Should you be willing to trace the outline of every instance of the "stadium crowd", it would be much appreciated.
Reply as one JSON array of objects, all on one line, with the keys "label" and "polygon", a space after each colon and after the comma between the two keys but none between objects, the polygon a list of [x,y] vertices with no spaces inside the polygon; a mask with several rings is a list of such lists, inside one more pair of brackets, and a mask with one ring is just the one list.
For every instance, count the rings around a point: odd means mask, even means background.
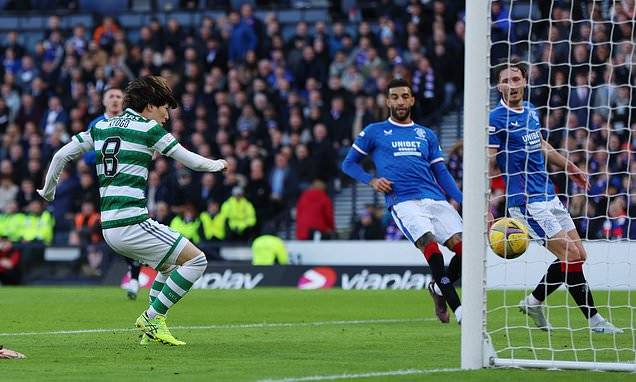
[{"label": "stadium crowd", "polygon": [[[258,18],[248,3],[219,18],[203,17],[199,25],[188,27],[169,17],[164,25],[156,18],[137,30],[125,29],[111,16],[95,20],[95,25],[78,24],[63,30],[61,16],[51,16],[42,40],[29,47],[22,44],[17,31],[0,36],[0,212],[0,235],[18,241],[71,244],[100,242],[97,189],[92,157],[88,155],[63,174],[55,201],[47,206],[34,192],[42,183],[44,170],[53,153],[103,111],[101,94],[110,87],[123,88],[130,79],[150,73],[167,77],[180,103],[167,127],[187,148],[206,156],[227,158],[231,167],[225,175],[196,174],[164,158],[158,158],[149,176],[149,209],[153,218],[186,234],[194,241],[245,241],[262,232],[285,231],[295,214],[297,239],[312,239],[317,230],[323,238],[335,236],[332,199],[346,180],[336,167],[354,138],[367,123],[387,118],[384,91],[390,77],[405,77],[412,82],[416,98],[415,121],[436,127],[445,112],[457,106],[463,87],[464,26],[462,5],[442,1],[412,2],[403,7],[383,0],[371,19],[295,23],[294,32],[284,37],[283,26],[273,14]],[[524,15],[502,2],[492,3],[492,65],[510,53],[530,62],[529,100],[540,109],[548,140],[591,174],[591,190],[580,190],[562,174],[553,174],[558,191],[563,196],[582,235],[591,239],[636,237],[636,225],[631,224],[636,207],[631,174],[636,170],[632,160],[636,146],[631,115],[634,76],[631,72],[633,2],[621,2],[612,7],[586,2],[579,8],[566,1],[552,7],[545,1],[535,1],[537,13]],[[351,227],[350,239],[402,239],[391,219],[372,205],[359,213]],[[462,142],[449,152],[449,169],[461,186]],[[500,217],[504,212],[501,177],[493,179],[492,211]],[[551,14],[554,23],[537,22]]]},{"label": "stadium crowd", "polygon": [[[386,118],[385,87],[392,76],[411,79],[418,102],[415,119],[435,126],[444,112],[454,106],[462,90],[464,22],[462,6],[436,1],[399,6],[384,0],[372,19],[355,22],[344,20],[295,23],[294,33],[284,39],[282,26],[273,14],[260,19],[248,3],[218,19],[203,17],[200,25],[188,28],[169,16],[165,25],[155,18],[138,30],[126,30],[113,17],[103,17],[92,26],[79,24],[63,30],[61,16],[51,16],[42,40],[29,47],[22,44],[19,33],[12,31],[2,37],[0,76],[0,206],[3,234],[13,240],[63,244],[93,243],[101,241],[98,215],[99,195],[94,168],[94,156],[88,155],[62,174],[55,201],[47,206],[33,191],[42,185],[43,173],[52,154],[76,133],[85,130],[92,119],[104,113],[100,96],[107,88],[124,88],[130,79],[149,74],[167,77],[179,101],[167,127],[187,148],[207,157],[223,157],[229,161],[229,170],[222,176],[195,173],[159,156],[149,174],[148,197],[150,214],[159,222],[172,226],[193,240],[246,240],[261,232],[283,231],[295,212],[297,239],[311,239],[317,230],[323,238],[335,236],[332,200],[341,183],[338,164],[355,136],[368,123]],[[379,212],[363,212],[352,238],[400,237],[393,225],[381,226]]]}]

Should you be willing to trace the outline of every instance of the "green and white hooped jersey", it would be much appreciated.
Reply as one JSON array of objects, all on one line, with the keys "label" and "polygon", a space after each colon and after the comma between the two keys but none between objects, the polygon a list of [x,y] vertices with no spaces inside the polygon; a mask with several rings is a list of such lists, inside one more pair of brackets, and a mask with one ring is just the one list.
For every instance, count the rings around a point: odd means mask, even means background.
[{"label": "green and white hooped jersey", "polygon": [[96,153],[96,167],[100,189],[101,202],[100,206],[102,229],[126,226],[142,222],[148,219],[147,202],[145,191],[147,183],[148,171],[155,151],[159,152],[164,155],[170,155],[177,146],[178,141],[155,121],[147,119],[131,109],[126,109],[122,114],[110,119],[99,121],[88,131],[80,133],[74,136],[86,152],[93,148]]}]

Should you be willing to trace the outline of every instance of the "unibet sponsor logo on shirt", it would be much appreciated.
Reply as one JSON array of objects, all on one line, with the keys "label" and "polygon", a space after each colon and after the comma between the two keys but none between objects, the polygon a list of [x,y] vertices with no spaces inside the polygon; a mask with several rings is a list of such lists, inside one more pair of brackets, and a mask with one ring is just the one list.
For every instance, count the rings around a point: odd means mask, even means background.
[{"label": "unibet sponsor logo on shirt", "polygon": [[421,142],[419,141],[392,141],[391,145],[394,150],[393,156],[421,156],[420,148]]}]

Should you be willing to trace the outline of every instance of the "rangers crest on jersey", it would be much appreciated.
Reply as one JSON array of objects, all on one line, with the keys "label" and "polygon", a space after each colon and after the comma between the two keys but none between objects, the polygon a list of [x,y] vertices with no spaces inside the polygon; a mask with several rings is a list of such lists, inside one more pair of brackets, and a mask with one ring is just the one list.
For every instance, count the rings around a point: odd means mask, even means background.
[{"label": "rangers crest on jersey", "polygon": [[419,128],[419,127],[415,129],[416,137],[416,139],[426,140],[426,132],[423,128]]},{"label": "rangers crest on jersey", "polygon": [[531,119],[532,119],[538,124],[540,124],[539,119],[539,118],[536,111],[532,109],[529,112]]}]

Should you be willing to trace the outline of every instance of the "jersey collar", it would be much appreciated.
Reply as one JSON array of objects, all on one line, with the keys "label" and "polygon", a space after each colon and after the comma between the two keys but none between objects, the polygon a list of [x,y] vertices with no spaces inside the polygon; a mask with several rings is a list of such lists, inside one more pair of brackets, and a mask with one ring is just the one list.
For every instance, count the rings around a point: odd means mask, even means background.
[{"label": "jersey collar", "polygon": [[136,116],[142,116],[139,113],[130,108],[127,108],[126,107],[125,112],[127,112]]},{"label": "jersey collar", "polygon": [[389,117],[388,120],[388,122],[394,125],[402,127],[409,127],[414,126],[414,122],[412,121],[409,123],[405,123],[407,124],[397,122],[393,120]]},{"label": "jersey collar", "polygon": [[[525,107],[522,107],[522,109],[520,110],[513,109],[508,106],[503,100],[502,98],[500,101],[500,104],[508,110],[515,113],[520,114],[524,112],[525,111]],[[523,102],[522,105],[523,106]]]}]

